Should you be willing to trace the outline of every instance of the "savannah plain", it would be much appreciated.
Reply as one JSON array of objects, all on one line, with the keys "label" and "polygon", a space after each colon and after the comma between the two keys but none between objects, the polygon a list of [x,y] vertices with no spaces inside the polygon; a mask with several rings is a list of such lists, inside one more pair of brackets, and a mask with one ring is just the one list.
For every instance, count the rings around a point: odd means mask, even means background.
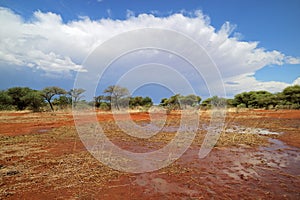
[{"label": "savannah plain", "polygon": [[[210,111],[200,111],[199,128],[192,144],[184,154],[171,165],[153,172],[137,174],[121,172],[110,168],[101,163],[90,154],[82,143],[76,131],[72,112],[45,112],[35,113],[27,111],[15,112],[0,112],[0,199],[146,199],[300,199],[300,110],[246,110],[228,110],[223,132],[213,149],[204,159],[199,159],[198,153],[206,133],[210,118]],[[98,121],[104,130],[106,136],[115,144],[124,149],[135,152],[142,152],[153,151],[162,147],[172,140],[180,123],[181,113],[174,111],[168,114],[165,126],[159,133],[148,139],[134,138],[121,131],[115,123],[112,113],[98,111],[97,116]],[[131,119],[138,124],[150,123],[149,113],[145,112],[130,113]],[[89,123],[88,115],[85,123]],[[123,114],[118,114],[120,120]]]}]

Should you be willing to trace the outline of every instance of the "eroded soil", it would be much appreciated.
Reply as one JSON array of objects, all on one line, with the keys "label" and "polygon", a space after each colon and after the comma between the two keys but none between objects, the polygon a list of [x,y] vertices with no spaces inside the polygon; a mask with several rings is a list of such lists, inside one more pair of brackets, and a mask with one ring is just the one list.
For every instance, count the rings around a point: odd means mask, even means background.
[{"label": "eroded soil", "polygon": [[[218,142],[206,158],[199,159],[198,153],[206,133],[205,127],[209,124],[210,116],[209,111],[201,113],[199,128],[193,143],[183,155],[171,165],[153,172],[137,174],[121,172],[107,167],[94,158],[86,149],[77,135],[72,114],[60,112],[51,113],[7,112],[0,113],[0,199],[212,199],[300,199],[300,111],[284,111],[246,110],[248,111],[227,112],[225,128],[232,131],[222,133]],[[124,149],[135,152],[144,152],[153,151],[161,148],[173,139],[180,122],[180,113],[173,113],[167,116],[167,127],[154,136],[148,139],[134,138],[122,132],[114,122],[113,116],[109,113],[97,113],[97,119],[108,137],[113,143]],[[137,124],[147,124],[150,120],[149,113],[135,113],[130,116]],[[260,135],[256,133],[258,129],[267,130],[280,134],[276,135]],[[92,117],[87,115],[84,123],[92,122]],[[119,113],[118,120],[127,120],[125,116]],[[158,120],[162,116],[158,114],[154,120]]]}]

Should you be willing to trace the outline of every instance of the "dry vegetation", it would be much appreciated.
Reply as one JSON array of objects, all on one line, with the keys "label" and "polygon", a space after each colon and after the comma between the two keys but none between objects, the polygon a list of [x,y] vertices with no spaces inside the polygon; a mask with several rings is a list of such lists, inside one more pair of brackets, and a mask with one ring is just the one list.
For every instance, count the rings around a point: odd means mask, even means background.
[{"label": "dry vegetation", "polygon": [[[198,152],[206,133],[206,130],[199,129],[193,143],[187,152],[178,160],[169,166],[151,173],[141,174],[133,174],[116,171],[102,164],[90,155],[82,144],[78,136],[70,113],[19,113],[3,112],[0,116],[1,135],[0,140],[0,199],[121,199],[136,199],[140,198],[149,199],[187,198],[196,199],[217,197],[218,198],[239,198],[247,196],[251,199],[258,197],[265,199],[274,198],[283,198],[296,199],[300,197],[300,191],[297,186],[300,182],[299,173],[299,135],[299,112],[281,111],[260,111],[244,112],[239,113],[231,112],[227,114],[226,126],[214,149],[205,159],[199,160]],[[174,128],[179,126],[179,113],[169,114],[165,129],[149,139],[134,138],[126,134],[115,124],[111,115],[103,112],[98,117],[99,122],[110,140],[121,147],[132,151],[141,152],[158,149],[173,139],[175,134]],[[274,135],[268,136],[252,133],[226,132],[226,129],[237,125],[242,127],[265,128],[282,133],[278,136]],[[150,121],[147,113],[135,113],[130,117],[138,124],[144,124]],[[274,147],[268,142],[269,138],[286,138],[287,143],[294,146]],[[210,118],[208,113],[202,113],[202,118],[199,127],[207,125]],[[290,142],[288,138],[294,138]],[[271,150],[266,149],[269,145]]]}]

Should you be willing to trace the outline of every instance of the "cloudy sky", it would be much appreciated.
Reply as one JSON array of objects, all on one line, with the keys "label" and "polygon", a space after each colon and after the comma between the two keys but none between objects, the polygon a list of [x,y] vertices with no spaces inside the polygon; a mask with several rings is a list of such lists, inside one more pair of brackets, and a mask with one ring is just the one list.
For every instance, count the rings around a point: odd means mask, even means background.
[{"label": "cloudy sky", "polygon": [[[300,2],[296,0],[283,1],[271,0],[257,1],[247,0],[241,1],[229,0],[225,1],[211,0],[154,0],[150,1],[142,0],[121,1],[113,0],[46,0],[42,1],[36,0],[25,1],[19,0],[0,0],[0,90],[15,86],[28,86],[35,89],[41,89],[46,86],[58,86],[68,90],[73,87],[77,74],[100,73],[89,69],[88,63],[95,51],[99,50],[92,62],[100,62],[105,55],[116,53],[119,48],[131,48],[136,44],[144,45],[149,42],[145,48],[120,55],[105,69],[105,73],[92,77],[90,83],[97,80],[96,95],[109,85],[122,82],[124,75],[128,75],[127,79],[139,81],[147,79],[149,83],[134,91],[134,95],[150,95],[157,101],[164,96],[168,96],[175,92],[187,93],[191,90],[184,91],[185,85],[178,82],[182,78],[190,83],[196,93],[201,96],[217,95],[218,90],[208,91],[207,88],[224,88],[227,96],[232,96],[242,91],[257,90],[267,90],[271,92],[277,92],[290,85],[300,84]],[[179,37],[172,37],[164,32],[165,35],[145,34],[139,33],[129,40],[124,39],[123,34],[129,31],[142,30],[146,28],[162,29],[176,32]],[[105,43],[111,44],[104,53],[98,49]],[[188,45],[189,41],[185,41],[184,36],[202,48],[202,53],[192,43]],[[168,84],[162,84],[165,77],[174,88],[169,88]],[[209,58],[214,66],[205,63],[205,58]],[[198,62],[197,67],[186,60]],[[164,50],[157,48],[161,42]],[[93,93],[88,93],[87,97],[92,97]],[[151,37],[160,37],[157,41]],[[149,49],[152,43],[155,48]],[[115,41],[118,36],[122,38]],[[94,87],[91,92],[96,92]],[[153,85],[149,84],[152,80]]]}]

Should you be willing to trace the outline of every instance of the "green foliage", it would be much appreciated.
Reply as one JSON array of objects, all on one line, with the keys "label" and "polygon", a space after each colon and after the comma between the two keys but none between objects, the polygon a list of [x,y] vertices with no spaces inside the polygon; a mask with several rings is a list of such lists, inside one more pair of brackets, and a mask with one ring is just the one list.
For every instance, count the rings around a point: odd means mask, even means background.
[{"label": "green foliage", "polygon": [[102,110],[107,111],[111,109],[110,106],[110,104],[106,102],[101,102],[99,105],[99,109]]},{"label": "green foliage", "polygon": [[201,101],[201,97],[197,96],[193,94],[189,94],[191,95],[183,96],[179,96],[179,100],[182,105],[186,107],[187,106],[195,107],[195,106],[199,105],[199,104]]},{"label": "green foliage", "polygon": [[129,102],[129,106],[130,108],[143,107],[151,107],[153,104],[152,99],[150,97],[146,97],[144,98],[140,96],[135,96],[137,97],[130,97]]},{"label": "green foliage", "polygon": [[240,94],[235,95],[233,102],[233,105],[237,106],[240,105],[245,105],[246,108],[267,108],[272,105],[273,106],[275,106],[277,101],[276,99],[276,95],[266,91],[252,91],[248,92],[244,92]]},{"label": "green foliage", "polygon": [[28,106],[28,102],[24,99],[22,98],[28,94],[28,93],[32,91],[33,90],[27,87],[12,87],[14,88],[10,88],[7,90],[7,94],[11,97],[12,101],[12,104],[14,107],[15,105],[18,110],[23,110]]},{"label": "green foliage", "polygon": [[29,109],[34,110],[32,111],[36,112],[40,111],[40,109],[44,104],[44,100],[42,96],[41,97],[41,92],[36,90],[33,90],[31,91],[21,98],[21,100],[25,102]]},{"label": "green foliage", "polygon": [[[0,110],[10,110],[14,109],[21,110],[28,108],[34,111],[38,111],[45,105],[45,101],[49,103],[51,110],[53,111],[53,105],[59,106],[61,109],[65,108],[73,102],[74,106],[87,107],[88,103],[82,100],[84,89],[72,89],[67,93],[63,88],[53,87],[47,87],[40,91],[34,90],[27,87],[14,87],[0,91]],[[235,95],[234,99],[227,99],[214,96],[204,100],[201,104],[202,107],[209,108],[213,106],[224,107],[227,105],[232,107],[243,108],[287,109],[300,109],[300,85],[293,85],[285,88],[282,92],[273,94],[267,91],[255,91],[245,92]],[[110,110],[112,105],[116,108],[124,107],[137,108],[141,107],[148,108],[153,105],[152,99],[149,97],[143,97],[139,96],[130,98],[128,89],[120,86],[110,86],[104,90],[104,94],[94,98],[94,102],[90,102],[90,105],[94,105],[103,110]],[[169,98],[165,98],[161,99],[160,106],[166,107],[168,111],[179,109],[184,109],[190,107],[198,107],[202,98],[193,94],[185,96],[179,94],[175,94]]]},{"label": "green foliage", "polygon": [[64,89],[54,86],[50,86],[52,87],[48,87],[44,88],[41,92],[41,95],[49,104],[52,111],[54,111],[54,109],[51,100],[52,102],[52,98],[56,95],[61,95],[66,94],[66,91]]},{"label": "green foliage", "polygon": [[227,104],[227,100],[225,98],[217,97],[219,96],[214,96],[209,98],[208,98],[203,101],[201,105],[203,107],[207,108],[211,108],[212,106],[216,107],[225,108]]},{"label": "green foliage", "polygon": [[290,86],[284,89],[282,93],[282,95],[283,99],[284,99],[288,102],[292,104],[299,105],[300,103],[300,85],[293,85],[295,86]]},{"label": "green foliage", "polygon": [[[106,99],[107,100],[108,100],[111,106],[113,106],[119,110],[120,109],[120,105],[123,97],[124,98],[125,98],[129,96],[129,92],[127,88],[116,85],[114,85],[107,87],[104,91],[105,94],[107,94]],[[124,102],[121,103],[124,104]]]},{"label": "green foliage", "polygon": [[72,100],[71,97],[64,95],[63,95],[59,96],[60,97],[54,99],[52,103],[53,105],[57,106],[61,109],[65,109],[72,104]]},{"label": "green foliage", "polygon": [[[122,93],[125,95],[118,95],[117,102],[118,107],[116,108],[124,107],[128,107],[128,106],[133,109],[134,108],[143,107],[148,108],[152,106],[153,104],[152,99],[149,97],[140,97],[142,96],[130,97],[126,95],[130,93],[128,91],[126,88],[127,92]],[[109,95],[106,96],[102,95],[95,97],[94,98],[94,102],[95,106],[102,110],[107,110],[111,109],[111,99],[113,99],[116,97],[111,97],[110,92]],[[107,89],[106,92],[107,94]]]},{"label": "green foliage", "polygon": [[194,107],[198,106],[202,98],[193,94],[187,95],[188,96],[183,96],[179,94],[175,94],[169,98],[165,98],[161,99],[160,106],[166,107],[169,110],[173,110],[184,109],[188,107]]},{"label": "green foliage", "polygon": [[232,104],[233,105],[237,107],[256,108],[263,108],[267,109],[271,108],[280,109],[300,109],[300,86],[298,85],[293,85],[295,86],[290,86],[284,89],[281,93],[277,93],[273,94],[267,91],[255,91],[245,92],[235,95]]},{"label": "green foliage", "polygon": [[94,97],[94,106],[99,108],[102,102],[106,101],[106,99],[104,95],[99,95],[101,96]]},{"label": "green foliage", "polygon": [[78,88],[74,88],[72,89],[67,93],[70,95],[70,96],[72,103],[74,107],[75,108],[78,103],[84,96],[82,95],[85,91],[84,89],[80,88],[76,89]]},{"label": "green foliage", "polygon": [[11,96],[9,96],[7,91],[0,91],[0,110],[12,110],[14,108],[13,104],[13,100]]}]

